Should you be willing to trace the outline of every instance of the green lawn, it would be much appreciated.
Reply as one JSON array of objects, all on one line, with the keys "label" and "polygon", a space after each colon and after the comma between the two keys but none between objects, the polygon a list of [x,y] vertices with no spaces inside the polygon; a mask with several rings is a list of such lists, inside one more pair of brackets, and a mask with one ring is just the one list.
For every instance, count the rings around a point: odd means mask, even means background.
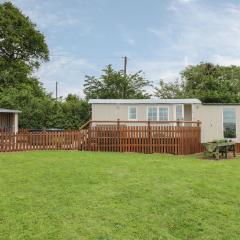
[{"label": "green lawn", "polygon": [[37,152],[7,153],[0,153],[0,239],[58,239],[97,239],[102,240],[119,239],[123,240],[140,239],[218,239],[240,239],[240,159],[220,161],[214,161],[202,160],[194,156],[183,157],[157,154],[152,155],[120,153],[108,153],[65,151],[39,151]]}]

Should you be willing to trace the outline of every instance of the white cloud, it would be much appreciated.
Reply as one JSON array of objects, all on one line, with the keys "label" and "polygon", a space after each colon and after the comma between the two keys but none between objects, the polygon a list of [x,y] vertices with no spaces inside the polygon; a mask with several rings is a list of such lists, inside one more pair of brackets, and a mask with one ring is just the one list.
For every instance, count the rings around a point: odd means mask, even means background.
[{"label": "white cloud", "polygon": [[55,85],[58,81],[59,91],[59,95],[64,97],[69,93],[74,93],[83,96],[82,88],[85,75],[86,72],[90,70],[94,71],[95,69],[94,65],[90,64],[86,59],[73,56],[64,52],[57,50],[51,60],[47,63],[43,64],[39,70],[35,73],[37,77],[39,77],[43,83],[45,88],[49,91],[53,93],[55,92]]},{"label": "white cloud", "polygon": [[149,28],[151,27],[147,28],[147,31],[151,33],[160,38],[166,38],[164,37],[168,36],[167,32],[162,30],[154,29],[156,28]]},{"label": "white cloud", "polygon": [[165,60],[156,60],[152,61],[146,60],[136,60],[131,62],[131,59],[130,62],[131,66],[130,68],[131,72],[135,72],[139,70],[143,70],[147,79],[149,79],[156,85],[158,84],[160,79],[162,79],[166,81],[172,81],[176,80],[179,76],[179,72],[183,69],[190,64],[192,64],[187,57],[185,57],[178,61],[176,59],[175,61]]},{"label": "white cloud", "polygon": [[240,51],[240,24],[239,26],[240,18],[240,11],[231,12],[231,9],[223,9],[218,11],[214,10],[197,8],[193,8],[191,13],[189,17],[184,17],[182,23],[183,25],[179,37],[176,38],[176,43],[172,47],[178,50],[183,51],[189,54],[193,53],[199,56],[204,55],[209,57],[213,54],[228,54],[232,55]]},{"label": "white cloud", "polygon": [[146,30],[150,33],[152,34],[156,37],[160,39],[161,41],[165,41],[169,42],[171,41],[173,36],[174,36],[174,33],[171,27],[171,25],[167,26],[169,27],[163,29],[159,29],[151,27],[148,27]]},{"label": "white cloud", "polygon": [[135,46],[136,44],[136,42],[132,35],[133,35],[131,31],[130,33],[125,26],[121,24],[118,24],[116,27],[119,29],[120,35],[123,41],[129,45],[131,46]]},{"label": "white cloud", "polygon": [[177,0],[177,2],[182,3],[190,3],[195,1],[197,0]]},{"label": "white cloud", "polygon": [[134,46],[136,43],[134,39],[130,37],[127,37],[124,39],[129,45]]},{"label": "white cloud", "polygon": [[216,64],[227,66],[236,65],[236,66],[240,66],[240,57],[227,56],[217,55],[216,55],[211,58],[211,62],[212,62]]},{"label": "white cloud", "polygon": [[29,16],[33,23],[36,23],[41,30],[50,29],[53,33],[53,29],[57,30],[57,28],[72,27],[78,27],[78,29],[81,29],[81,34],[84,35],[89,34],[91,31],[91,26],[77,16],[77,17],[73,15],[69,12],[62,10],[58,10],[61,9],[56,7],[54,11],[50,11],[52,10],[48,8],[51,4],[49,0],[49,2],[40,2],[36,0],[13,0],[11,1],[22,10],[25,15]]},{"label": "white cloud", "polygon": [[179,7],[189,7],[193,5],[193,4],[198,2],[198,0],[173,0],[171,1],[170,2],[170,3],[168,7],[168,10],[177,11],[179,11]]},{"label": "white cloud", "polygon": [[30,10],[26,10],[25,13],[27,15],[31,18],[33,22],[38,23],[40,26],[41,27],[45,28],[50,27],[56,27],[61,26],[59,27],[74,26],[78,25],[82,22],[79,21],[79,19],[75,19],[70,16],[67,16],[60,12],[50,13],[52,14],[47,13],[37,6],[34,9]]},{"label": "white cloud", "polygon": [[[155,78],[159,73],[159,76],[166,76],[167,81],[175,75],[170,72],[176,73],[176,70],[180,71],[185,66],[189,64],[196,64],[202,61],[205,62],[211,62],[224,65],[240,65],[240,59],[239,55],[240,49],[240,4],[230,4],[226,3],[221,5],[217,8],[202,4],[198,0],[198,4],[192,4],[187,6],[177,5],[175,3],[175,9],[171,9],[170,13],[173,20],[161,27],[150,27],[145,30],[154,35],[160,42],[158,49],[154,52],[159,55],[160,59],[163,51],[167,52],[175,62],[177,58],[180,59],[178,64],[176,63],[173,68],[172,62],[168,60],[164,66],[165,71],[161,72],[161,65],[159,65],[159,70],[155,71]],[[181,56],[185,56],[185,60],[182,60]],[[160,45],[164,44],[164,48]]]}]

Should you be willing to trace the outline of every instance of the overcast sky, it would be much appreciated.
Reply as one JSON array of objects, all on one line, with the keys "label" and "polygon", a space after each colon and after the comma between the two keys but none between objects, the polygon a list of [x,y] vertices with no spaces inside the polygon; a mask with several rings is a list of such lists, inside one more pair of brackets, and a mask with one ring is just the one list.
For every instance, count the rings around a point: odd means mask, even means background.
[{"label": "overcast sky", "polygon": [[22,10],[24,14],[28,15],[46,37],[50,52],[50,61],[42,66],[36,73],[48,91],[54,92],[55,82],[59,81],[59,93],[63,96],[70,92],[82,96],[83,83],[85,75],[99,75],[104,67],[111,63],[118,69],[123,69],[123,61],[122,57],[126,55],[129,59],[127,71],[132,72],[139,70],[143,70],[148,78],[158,84],[159,80],[171,81],[177,78],[180,71],[187,65],[206,61],[225,65],[240,64],[240,0],[130,0],[13,0],[12,2]]}]

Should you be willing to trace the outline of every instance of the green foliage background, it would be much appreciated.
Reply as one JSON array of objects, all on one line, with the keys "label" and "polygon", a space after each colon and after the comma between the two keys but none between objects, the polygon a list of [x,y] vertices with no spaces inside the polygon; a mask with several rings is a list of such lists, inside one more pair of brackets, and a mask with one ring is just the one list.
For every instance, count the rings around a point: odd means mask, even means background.
[{"label": "green foliage background", "polygon": [[240,103],[240,67],[236,66],[224,66],[216,65],[209,63],[201,63],[195,66],[189,66],[182,71],[180,80],[176,80],[175,82],[171,83],[165,83],[164,81],[160,81],[160,85],[157,89],[156,87],[155,96],[163,98],[196,98],[200,99],[204,103]]}]

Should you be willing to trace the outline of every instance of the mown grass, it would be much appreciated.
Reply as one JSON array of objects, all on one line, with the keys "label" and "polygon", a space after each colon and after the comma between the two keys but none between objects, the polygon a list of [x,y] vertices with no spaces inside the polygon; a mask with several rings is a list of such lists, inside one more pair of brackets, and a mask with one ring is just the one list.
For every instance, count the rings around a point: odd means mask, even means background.
[{"label": "mown grass", "polygon": [[36,152],[8,153],[0,154],[0,239],[89,239],[109,240],[116,239],[207,239],[240,239],[240,160],[214,161],[202,160],[194,156],[183,157],[157,154],[151,155],[128,153],[111,153],[60,151],[40,151]]}]

